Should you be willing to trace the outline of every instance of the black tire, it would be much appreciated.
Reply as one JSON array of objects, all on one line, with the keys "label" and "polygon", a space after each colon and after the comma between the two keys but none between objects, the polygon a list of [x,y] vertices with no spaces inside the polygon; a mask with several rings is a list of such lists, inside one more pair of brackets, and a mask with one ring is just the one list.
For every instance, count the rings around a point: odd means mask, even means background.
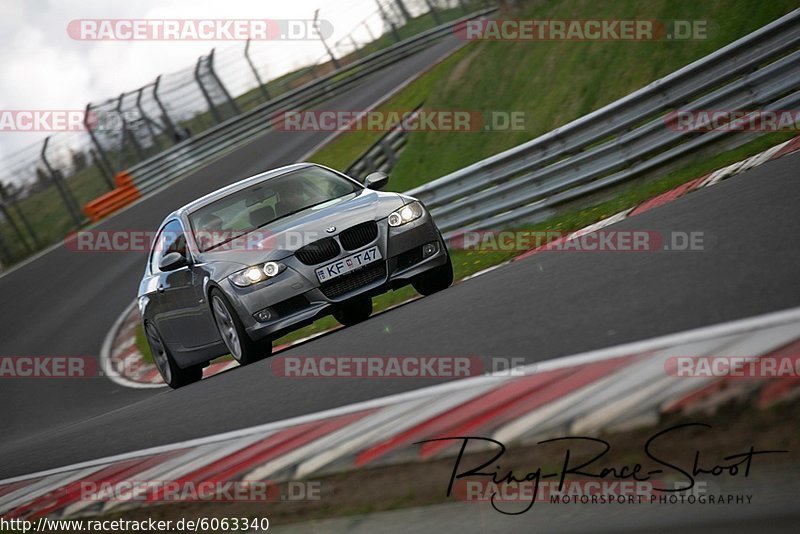
[{"label": "black tire", "polygon": [[211,289],[209,300],[213,316],[220,335],[231,354],[238,363],[245,366],[268,357],[272,354],[272,340],[254,341],[246,331],[238,315],[222,292],[217,289]]},{"label": "black tire", "polygon": [[364,321],[369,318],[373,310],[372,299],[369,297],[362,297],[344,303],[337,308],[333,314],[334,318],[344,326],[351,326]]},{"label": "black tire", "polygon": [[448,253],[446,264],[434,268],[419,275],[412,280],[412,285],[417,292],[424,296],[427,296],[447,288],[451,286],[454,279],[452,263]]},{"label": "black tire", "polygon": [[172,355],[154,325],[150,322],[146,322],[144,327],[148,343],[150,347],[154,362],[164,381],[171,388],[176,389],[198,381],[202,379],[204,365],[197,365],[184,369],[180,368],[176,363]]}]

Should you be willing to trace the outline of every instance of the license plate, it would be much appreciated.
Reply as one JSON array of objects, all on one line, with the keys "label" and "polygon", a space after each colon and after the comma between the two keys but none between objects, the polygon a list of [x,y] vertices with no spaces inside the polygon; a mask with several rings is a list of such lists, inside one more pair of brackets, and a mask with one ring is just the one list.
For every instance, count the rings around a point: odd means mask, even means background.
[{"label": "license plate", "polygon": [[340,259],[336,261],[315,270],[319,282],[325,282],[369,264],[381,259],[382,257],[377,246],[374,246],[370,248]]}]

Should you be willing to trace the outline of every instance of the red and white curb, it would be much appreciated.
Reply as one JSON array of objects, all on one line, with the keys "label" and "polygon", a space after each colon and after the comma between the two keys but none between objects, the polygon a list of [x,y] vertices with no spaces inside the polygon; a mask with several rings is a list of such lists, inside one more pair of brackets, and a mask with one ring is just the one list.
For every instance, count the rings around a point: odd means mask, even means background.
[{"label": "red and white curb", "polygon": [[114,456],[0,481],[0,512],[5,518],[74,517],[94,515],[155,503],[112,500],[81,500],[82,484],[88,482],[99,488],[134,481],[177,482],[197,486],[203,482],[260,481],[282,482],[377,465],[403,463],[458,454],[458,445],[445,441],[414,444],[435,437],[470,435],[491,437],[507,444],[526,443],[557,432],[613,431],[656,423],[665,413],[709,411],[736,398],[764,407],[800,394],[800,380],[797,376],[778,378],[679,377],[668,371],[670,356],[719,356],[742,357],[750,359],[789,357],[797,368],[800,352],[800,307],[779,312],[543,362],[516,369],[515,373],[495,374],[459,380],[264,425]]}]

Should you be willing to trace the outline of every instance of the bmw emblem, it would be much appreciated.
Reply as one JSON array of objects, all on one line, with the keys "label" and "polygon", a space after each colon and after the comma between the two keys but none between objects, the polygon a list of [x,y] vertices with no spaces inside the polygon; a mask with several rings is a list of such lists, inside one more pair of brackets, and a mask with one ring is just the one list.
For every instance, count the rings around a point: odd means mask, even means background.
[{"label": "bmw emblem", "polygon": [[327,228],[326,227],[326,232],[331,233],[335,232],[336,231],[336,227],[335,226],[331,226]]}]

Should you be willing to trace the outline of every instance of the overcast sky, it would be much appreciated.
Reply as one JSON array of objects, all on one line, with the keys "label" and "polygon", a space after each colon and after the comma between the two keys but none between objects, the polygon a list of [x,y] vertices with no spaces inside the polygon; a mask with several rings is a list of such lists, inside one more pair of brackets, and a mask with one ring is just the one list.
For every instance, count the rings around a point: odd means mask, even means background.
[{"label": "overcast sky", "polygon": [[[335,41],[378,9],[374,0],[73,0],[0,0],[0,47],[3,51],[0,67],[0,110],[37,109],[83,109],[88,102],[104,100],[152,81],[157,75],[193,66],[198,56],[216,46],[218,50],[228,47],[244,48],[242,42],[146,42],[80,41],[71,39],[67,32],[68,22],[78,19],[312,19],[315,9],[320,8],[320,17],[333,22]],[[268,54],[273,48],[261,48],[257,57],[270,63],[260,68],[271,74],[278,74],[292,66],[305,64],[325,53],[320,41],[295,41],[290,43],[257,43],[262,47],[274,45],[275,57],[271,59]],[[41,139],[44,134],[0,132],[0,159]]]}]

